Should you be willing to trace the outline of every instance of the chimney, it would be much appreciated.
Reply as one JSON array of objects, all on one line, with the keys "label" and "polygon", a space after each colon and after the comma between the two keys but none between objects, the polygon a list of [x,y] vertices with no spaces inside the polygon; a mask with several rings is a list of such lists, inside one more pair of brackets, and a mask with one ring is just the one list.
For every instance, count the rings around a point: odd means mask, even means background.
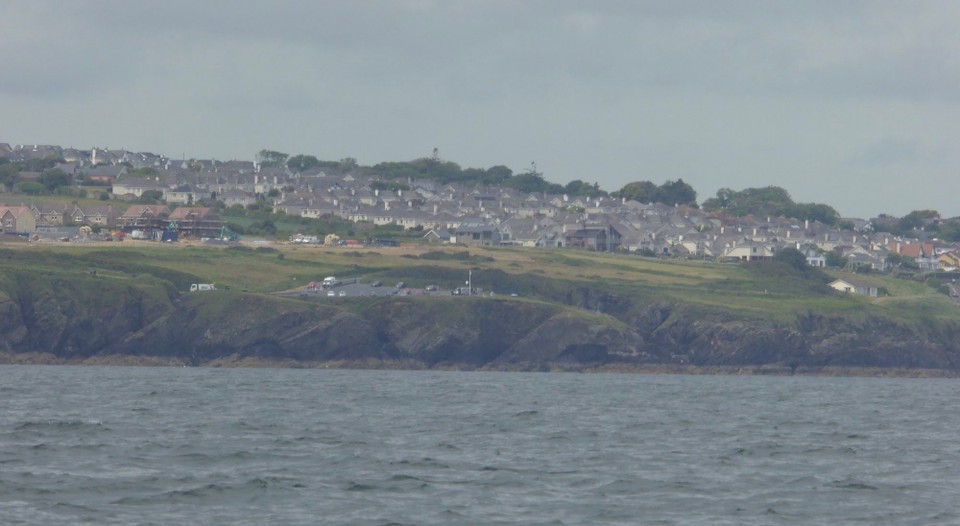
[{"label": "chimney", "polygon": [[809,229],[809,220],[804,220],[804,230]]}]

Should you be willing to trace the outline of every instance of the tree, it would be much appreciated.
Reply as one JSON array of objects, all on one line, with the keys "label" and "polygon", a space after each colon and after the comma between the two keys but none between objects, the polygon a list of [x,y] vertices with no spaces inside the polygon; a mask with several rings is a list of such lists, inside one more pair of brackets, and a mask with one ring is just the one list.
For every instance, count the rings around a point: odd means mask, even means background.
[{"label": "tree", "polygon": [[716,192],[716,197],[705,200],[702,205],[703,210],[708,211],[713,211],[726,210],[732,206],[736,193],[735,191],[729,188],[721,188]]},{"label": "tree", "polygon": [[722,188],[717,191],[716,197],[705,200],[703,204],[703,209],[709,211],[723,211],[739,217],[747,215],[764,216],[784,216],[804,220],[814,220],[830,225],[836,224],[839,220],[839,213],[829,205],[814,203],[795,203],[785,189],[775,186],[769,186],[760,188],[748,188],[741,191],[735,191],[728,188]]},{"label": "tree", "polygon": [[790,247],[786,247],[777,253],[773,258],[773,260],[783,263],[800,271],[806,271],[808,266],[805,256],[797,249]]},{"label": "tree", "polygon": [[286,163],[287,167],[295,171],[304,171],[319,166],[320,162],[316,156],[300,154],[289,158]]},{"label": "tree", "polygon": [[61,170],[53,168],[55,169],[48,169],[42,173],[38,181],[49,192],[55,192],[57,188],[69,185],[69,176]]},{"label": "tree", "polygon": [[256,158],[258,163],[262,166],[268,167],[283,166],[286,162],[289,156],[288,154],[265,149],[258,152]]},{"label": "tree", "polygon": [[655,184],[649,181],[639,181],[629,183],[613,194],[614,197],[620,197],[644,203],[650,203],[655,202],[658,190]]},{"label": "tree", "polygon": [[592,197],[607,196],[606,192],[600,189],[597,183],[590,184],[579,180],[573,180],[564,187],[564,193],[571,195]]},{"label": "tree", "polygon": [[38,182],[28,181],[29,182],[24,182],[19,185],[20,191],[26,194],[33,195],[39,195],[44,193],[45,189],[44,185]]},{"label": "tree", "polygon": [[657,201],[664,204],[671,205],[682,204],[697,207],[696,196],[696,191],[688,184],[681,179],[674,181],[667,181],[658,188],[657,197]]},{"label": "tree", "polygon": [[12,191],[17,182],[19,182],[20,178],[19,172],[14,164],[6,163],[0,165],[0,184],[4,185],[8,191]]},{"label": "tree", "polygon": [[848,263],[848,258],[842,256],[839,252],[835,251],[830,251],[826,253],[825,258],[826,265],[831,268],[845,268]]},{"label": "tree", "polygon": [[155,204],[159,202],[163,199],[163,192],[160,190],[145,190],[141,195],[138,200],[139,203],[146,204]]},{"label": "tree", "polygon": [[946,241],[955,242],[960,241],[960,221],[955,220],[942,224],[940,230],[940,238]]},{"label": "tree", "polygon": [[513,175],[513,171],[508,167],[501,165],[497,165],[486,169],[485,173],[482,180],[483,184],[494,185],[499,185],[510,179]]},{"label": "tree", "polygon": [[899,220],[898,225],[901,232],[907,232],[923,228],[930,230],[936,230],[936,228],[930,228],[935,225],[935,220],[939,219],[940,215],[936,210],[916,210],[911,212]]}]

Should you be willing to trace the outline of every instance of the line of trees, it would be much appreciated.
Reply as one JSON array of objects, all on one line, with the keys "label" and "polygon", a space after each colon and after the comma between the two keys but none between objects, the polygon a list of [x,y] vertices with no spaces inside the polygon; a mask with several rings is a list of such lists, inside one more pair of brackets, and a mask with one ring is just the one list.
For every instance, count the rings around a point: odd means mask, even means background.
[{"label": "line of trees", "polygon": [[749,215],[759,216],[788,217],[804,220],[814,220],[829,225],[853,227],[850,225],[840,225],[840,215],[836,210],[828,205],[816,203],[797,203],[793,201],[787,190],[776,186],[768,186],[760,188],[748,188],[740,191],[724,188],[718,190],[715,197],[707,199],[703,202],[702,206],[705,211],[722,211],[738,217]]}]

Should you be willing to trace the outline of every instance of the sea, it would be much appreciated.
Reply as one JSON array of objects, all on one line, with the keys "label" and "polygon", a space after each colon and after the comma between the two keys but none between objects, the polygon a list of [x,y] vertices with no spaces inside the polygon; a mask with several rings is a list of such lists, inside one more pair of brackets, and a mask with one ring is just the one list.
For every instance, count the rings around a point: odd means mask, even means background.
[{"label": "sea", "polygon": [[0,365],[0,525],[289,525],[312,524],[377,525],[593,525],[960,524],[960,381],[953,379],[853,378],[613,374],[107,367]]}]

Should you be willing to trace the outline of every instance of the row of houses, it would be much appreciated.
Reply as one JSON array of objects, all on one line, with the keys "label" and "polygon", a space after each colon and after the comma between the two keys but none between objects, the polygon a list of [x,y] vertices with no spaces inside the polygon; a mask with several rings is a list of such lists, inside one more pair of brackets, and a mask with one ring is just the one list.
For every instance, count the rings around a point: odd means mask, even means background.
[{"label": "row of houses", "polygon": [[223,222],[214,209],[207,207],[180,207],[171,211],[166,205],[151,205],[135,204],[122,211],[116,210],[110,205],[99,207],[82,207],[77,204],[65,205],[38,204],[32,205],[8,205],[0,204],[0,233],[21,234],[29,235],[46,228],[55,228],[65,226],[82,226],[97,227],[127,232],[140,231],[174,231],[181,235],[187,235],[197,237],[217,237],[222,233]]},{"label": "row of houses", "polygon": [[[821,223],[783,218],[738,218],[687,207],[677,207],[606,197],[589,197],[520,192],[507,187],[468,187],[460,184],[408,179],[395,190],[384,190],[385,181],[375,175],[314,169],[297,171],[284,167],[264,167],[248,161],[174,160],[153,154],[94,148],[87,150],[60,149],[61,168],[73,177],[108,184],[115,199],[135,201],[152,192],[169,205],[179,205],[174,214],[198,214],[204,220],[163,219],[181,224],[200,225],[195,230],[209,233],[219,227],[211,207],[196,205],[252,206],[268,196],[274,209],[288,215],[310,218],[335,217],[346,221],[398,226],[423,232],[426,241],[491,246],[514,246],[632,252],[663,257],[698,258],[744,261],[768,259],[787,246],[802,251],[811,265],[824,266],[831,251],[847,259],[850,265],[880,270],[888,268],[891,253],[906,259],[922,269],[956,268],[957,245],[925,240],[897,238],[888,234],[841,230]],[[144,228],[142,215],[170,213],[134,204],[123,213],[113,213],[110,206],[50,210],[31,206],[38,224],[55,224],[59,213],[64,224],[89,224],[121,229]],[[11,147],[0,144],[0,154],[11,158],[44,155],[59,151],[54,146]],[[129,177],[130,168],[151,168],[149,177]]]}]

